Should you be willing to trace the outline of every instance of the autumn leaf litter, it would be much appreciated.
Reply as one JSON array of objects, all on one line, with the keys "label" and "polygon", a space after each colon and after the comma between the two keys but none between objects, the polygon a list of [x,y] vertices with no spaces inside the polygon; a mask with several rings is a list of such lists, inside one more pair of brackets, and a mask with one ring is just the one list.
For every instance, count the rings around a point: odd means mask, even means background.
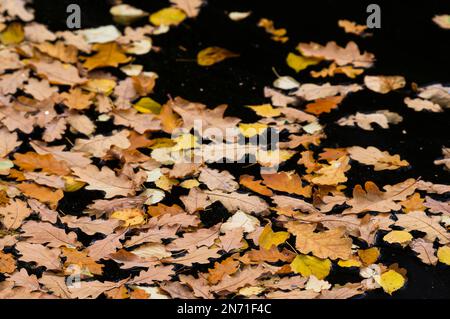
[{"label": "autumn leaf litter", "polygon": [[[158,87],[158,77],[165,77],[133,63],[135,57],[155,50],[151,40],[190,19],[195,19],[201,10],[202,0],[172,0],[170,7],[151,13],[126,5],[116,5],[111,10],[115,23],[125,25],[123,34],[116,25],[80,31],[51,32],[46,26],[35,22],[33,13],[23,0],[0,0],[0,173],[2,177],[0,192],[0,298],[96,298],[102,296],[121,299],[176,298],[350,298],[378,288],[391,295],[408,283],[408,273],[399,264],[382,264],[376,235],[382,233],[384,243],[412,250],[424,265],[450,264],[449,204],[434,197],[450,192],[450,185],[429,183],[417,176],[392,185],[378,185],[369,180],[351,189],[347,189],[348,175],[354,163],[369,166],[375,171],[396,171],[412,167],[407,159],[390,150],[368,147],[322,148],[326,137],[321,116],[338,108],[348,95],[365,90],[387,95],[410,84],[403,76],[362,75],[377,62],[375,55],[360,49],[353,40],[342,47],[332,40],[326,44],[300,42],[285,59],[292,74],[280,76],[260,93],[268,99],[264,105],[244,105],[260,118],[256,123],[244,123],[240,118],[227,116],[227,106],[208,107],[201,103],[174,97],[161,104],[150,97]],[[252,138],[269,130],[288,133],[273,149],[246,148],[243,155],[255,159],[253,164],[261,168],[259,175],[237,175],[211,167],[223,158],[212,153],[195,162],[173,157],[174,152],[192,156],[201,148],[210,149],[215,145],[230,150],[238,148],[236,136]],[[403,107],[419,112],[445,112],[450,106],[449,88],[439,85],[413,88],[414,95],[405,98]],[[384,108],[371,113],[357,112],[337,120],[339,126],[353,126],[361,130],[385,130],[404,121],[400,115]],[[76,216],[66,214],[57,208],[62,198],[80,190],[101,192],[103,198],[94,200]],[[204,48],[195,54],[199,67],[209,67],[228,59],[239,59],[240,54],[219,46]],[[263,16],[257,25],[278,45],[288,45],[289,31]],[[330,272],[357,268],[359,281],[339,285],[328,279]],[[344,32],[363,37],[371,37],[366,27],[347,20],[340,20],[338,25]],[[211,128],[223,133],[233,127],[236,135],[217,140],[217,135],[193,135],[198,121],[205,130]],[[442,156],[434,163],[441,174],[448,174],[450,151],[442,144]],[[202,213],[219,214],[219,205],[225,212],[224,217],[209,228],[202,219]],[[300,83],[294,78],[299,73],[323,80],[322,84]],[[114,124],[110,134],[98,134],[97,127],[108,120]],[[295,161],[295,171],[268,170],[289,161]],[[332,85],[328,80],[337,74],[348,77],[348,84]],[[236,23],[250,16],[252,12],[226,13]],[[128,276],[115,278],[106,273],[112,264]],[[448,29],[443,17],[434,17],[435,24]],[[150,22],[144,26],[133,28],[131,23],[144,19]],[[28,143],[30,151],[19,153],[16,149]],[[121,77],[111,74],[111,68],[122,70]],[[360,76],[364,85],[351,81]],[[180,128],[185,129],[181,135],[173,135]],[[33,137],[23,141],[19,136]]]}]

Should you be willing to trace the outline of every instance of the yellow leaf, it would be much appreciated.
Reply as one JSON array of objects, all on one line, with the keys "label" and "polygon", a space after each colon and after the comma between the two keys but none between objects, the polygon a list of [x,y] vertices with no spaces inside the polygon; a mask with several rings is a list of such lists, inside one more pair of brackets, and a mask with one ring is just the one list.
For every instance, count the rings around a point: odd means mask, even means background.
[{"label": "yellow leaf", "polygon": [[173,139],[173,140],[176,144],[176,145],[172,147],[172,151],[186,150],[194,148],[198,146],[199,146],[198,141],[198,137],[191,134],[182,134]]},{"label": "yellow leaf", "polygon": [[355,259],[351,259],[347,260],[340,260],[338,261],[338,265],[341,267],[347,268],[356,267],[361,267],[362,265],[362,264],[359,260]]},{"label": "yellow leaf", "polygon": [[442,246],[444,247],[440,247],[437,252],[437,256],[440,262],[446,264],[446,265],[450,265],[450,247],[446,246]]},{"label": "yellow leaf", "polygon": [[115,211],[111,216],[111,218],[117,219],[123,221],[124,221],[124,227],[139,225],[144,223],[145,221],[145,214],[141,209],[135,208],[131,208],[133,209],[126,209]]},{"label": "yellow leaf", "polygon": [[305,57],[297,55],[293,53],[289,53],[286,59],[287,65],[296,71],[296,72],[300,72],[300,71],[305,69],[310,66],[318,64],[321,60],[322,59],[311,57]]},{"label": "yellow leaf", "polygon": [[264,104],[264,105],[251,106],[247,106],[256,112],[257,114],[258,115],[264,117],[276,117],[280,115],[281,113],[282,112],[278,109],[273,108],[272,105],[268,104]]},{"label": "yellow leaf", "polygon": [[178,185],[184,188],[189,189],[196,187],[197,187],[201,184],[195,179],[192,179],[184,181]]},{"label": "yellow leaf", "polygon": [[413,237],[409,232],[405,231],[393,230],[384,236],[383,240],[389,243],[397,243],[403,245],[409,243],[413,238]]},{"label": "yellow leaf", "polygon": [[102,93],[108,96],[109,95],[111,94],[116,86],[116,82],[114,80],[108,79],[89,79],[87,83],[83,85],[83,89],[84,89],[91,92],[98,93]]},{"label": "yellow leaf", "polygon": [[389,294],[392,295],[392,293],[398,290],[403,287],[405,283],[405,279],[402,275],[397,272],[393,270],[389,270],[381,275],[380,282],[380,284],[384,291]]},{"label": "yellow leaf", "polygon": [[165,8],[158,11],[154,13],[150,16],[149,20],[153,25],[158,26],[164,25],[169,26],[174,25],[178,25],[186,19],[186,15],[183,11],[179,9],[174,7],[169,7],[171,8]]},{"label": "yellow leaf", "polygon": [[259,238],[259,243],[260,247],[265,249],[269,249],[273,246],[277,246],[285,242],[290,236],[291,235],[287,232],[282,231],[280,232],[273,232],[273,231],[270,224],[267,224],[263,230]]},{"label": "yellow leaf", "polygon": [[296,153],[295,151],[283,150],[271,150],[267,151],[263,150],[259,150],[257,154],[257,162],[263,166],[267,167],[270,166],[275,165],[288,160]]},{"label": "yellow leaf", "polygon": [[138,112],[146,114],[151,113],[156,115],[161,113],[160,112],[162,107],[159,103],[148,97],[144,97],[139,100],[134,106],[134,107]]},{"label": "yellow leaf", "polygon": [[378,248],[377,247],[373,247],[368,249],[362,250],[363,249],[358,250],[358,255],[365,265],[370,265],[375,263],[378,259],[380,255],[380,252]]},{"label": "yellow leaf", "polygon": [[336,160],[330,162],[330,165],[322,164],[322,168],[321,168],[316,172],[317,176],[312,179],[313,184],[324,185],[335,185],[346,182],[347,180],[345,173],[347,171],[351,168],[349,164],[349,160],[350,160],[348,156],[344,156]]},{"label": "yellow leaf", "polygon": [[225,59],[239,56],[239,55],[226,49],[218,47],[209,47],[200,51],[197,56],[197,63],[201,66],[209,66],[225,60]]},{"label": "yellow leaf", "polygon": [[171,190],[173,186],[178,184],[178,181],[175,179],[171,179],[166,176],[167,175],[162,175],[155,183],[156,186],[166,191],[170,191]]},{"label": "yellow leaf", "polygon": [[5,45],[16,44],[17,44],[21,43],[24,39],[24,33],[22,25],[19,23],[14,22],[9,25],[4,31],[0,33],[0,42]]},{"label": "yellow leaf", "polygon": [[297,255],[296,257],[290,265],[291,269],[296,273],[300,273],[302,276],[306,277],[312,275],[316,277],[321,280],[328,276],[330,272],[332,265],[330,259],[321,259],[313,256],[303,255]]},{"label": "yellow leaf", "polygon": [[65,184],[64,191],[67,192],[74,192],[80,189],[87,184],[74,178],[70,176],[63,176],[64,181],[65,179]]},{"label": "yellow leaf", "polygon": [[247,137],[249,138],[254,136],[259,135],[264,132],[267,128],[268,126],[265,124],[257,123],[247,124],[241,123],[240,125],[239,123],[239,128],[243,136]]},{"label": "yellow leaf", "polygon": [[90,71],[97,68],[108,67],[118,67],[120,64],[129,62],[132,59],[125,55],[123,51],[118,44],[114,42],[102,44],[96,44],[93,46],[93,50],[98,52],[96,54],[90,57],[87,57],[85,63],[82,65]]},{"label": "yellow leaf", "polygon": [[169,138],[165,138],[164,137],[160,138],[156,138],[151,141],[154,142],[149,148],[155,150],[153,149],[172,147],[177,144],[176,143],[175,141]]}]

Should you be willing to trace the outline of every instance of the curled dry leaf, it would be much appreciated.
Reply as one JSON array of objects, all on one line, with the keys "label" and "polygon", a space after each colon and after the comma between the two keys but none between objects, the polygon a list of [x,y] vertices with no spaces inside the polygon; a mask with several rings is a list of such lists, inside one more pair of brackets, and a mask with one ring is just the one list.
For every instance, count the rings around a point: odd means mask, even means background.
[{"label": "curled dry leaf", "polygon": [[364,83],[366,87],[373,91],[380,93],[385,94],[391,91],[403,88],[406,84],[405,78],[402,76],[364,76]]}]

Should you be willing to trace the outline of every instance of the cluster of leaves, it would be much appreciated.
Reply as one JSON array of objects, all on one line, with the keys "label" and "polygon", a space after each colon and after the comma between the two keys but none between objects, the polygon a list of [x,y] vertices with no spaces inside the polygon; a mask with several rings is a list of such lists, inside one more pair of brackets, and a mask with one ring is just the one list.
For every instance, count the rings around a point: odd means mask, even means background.
[{"label": "cluster of leaves", "polygon": [[[376,234],[384,233],[384,242],[411,248],[425,265],[450,264],[450,204],[425,195],[450,193],[450,186],[412,179],[380,187],[369,180],[348,192],[345,185],[353,162],[372,166],[374,171],[397,170],[410,166],[408,160],[374,147],[321,148],[321,143],[326,137],[319,116],[338,107],[348,94],[366,89],[385,94],[405,86],[406,82],[402,76],[365,76],[363,85],[300,84],[290,76],[279,77],[264,93],[271,103],[247,106],[260,117],[256,123],[244,123],[238,118],[225,116],[226,105],[211,108],[176,97],[162,105],[150,98],[159,76],[132,63],[134,56],[148,53],[152,48],[151,39],[199,13],[202,0],[172,0],[172,6],[151,14],[127,5],[114,6],[111,11],[117,23],[129,24],[148,15],[151,24],[139,28],[125,27],[123,34],[114,26],[78,31],[51,32],[44,25],[33,22],[33,14],[23,0],[0,0],[0,172],[2,179],[0,186],[0,298],[94,298],[104,295],[111,298],[228,298],[233,296],[271,298],[350,298],[380,287],[392,294],[407,282],[406,270],[398,266],[379,263],[380,250],[376,245]],[[280,142],[276,150],[260,150],[250,147],[242,154],[255,156],[258,166],[268,167],[298,158],[296,171],[263,171],[257,176],[242,174],[236,177],[227,171],[212,168],[210,163],[220,160],[211,154],[202,162],[184,162],[170,154],[181,151],[193,155],[200,147],[198,136],[188,133],[169,138],[178,127],[191,131],[196,120],[202,121],[203,129],[214,128],[224,131],[233,127],[244,137],[253,137],[268,129],[289,132],[288,139]],[[297,73],[317,63],[330,63],[322,71],[310,73],[312,77],[330,77],[341,73],[353,79],[373,65],[375,58],[372,53],[361,53],[356,43],[350,42],[344,48],[331,41],[324,46],[316,43],[299,43],[298,54],[291,53],[286,61]],[[450,106],[448,88],[436,85],[416,90],[418,97],[405,99],[406,106],[418,111],[442,112]],[[359,113],[339,120],[338,124],[373,130],[376,124],[385,129],[402,121],[401,116],[386,109],[369,114]],[[67,215],[57,208],[65,194],[81,190],[102,192],[102,196],[76,215]],[[198,52],[198,64],[206,67],[239,55],[223,48],[212,47]],[[358,267],[361,281],[333,286],[327,279],[332,269]],[[263,18],[258,24],[277,42],[285,43],[289,40],[286,29],[276,29],[273,22]],[[202,213],[213,214],[219,204],[229,213],[227,218],[209,228],[202,222]],[[107,264],[113,263],[128,275],[115,279],[104,280]],[[347,32],[367,37],[364,28],[347,20],[338,23]],[[223,149],[238,148],[235,140],[218,140],[206,135],[203,139],[212,140]],[[107,134],[96,133],[100,122],[109,122],[115,128]],[[444,159],[437,159],[436,164],[449,166],[449,150],[444,148]],[[235,12],[229,15],[235,22],[251,14]],[[123,74],[120,79],[108,70],[119,67]],[[185,194],[164,203],[167,194]]]}]

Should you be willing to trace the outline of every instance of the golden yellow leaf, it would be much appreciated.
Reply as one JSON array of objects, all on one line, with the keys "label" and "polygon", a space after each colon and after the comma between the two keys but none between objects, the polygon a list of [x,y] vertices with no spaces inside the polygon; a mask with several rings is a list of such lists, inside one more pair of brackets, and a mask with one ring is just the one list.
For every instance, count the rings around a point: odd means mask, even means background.
[{"label": "golden yellow leaf", "polygon": [[381,283],[379,283],[385,292],[391,295],[392,295],[392,293],[398,290],[404,286],[405,282],[405,278],[400,274],[394,270],[389,270],[381,275],[380,282]]},{"label": "golden yellow leaf", "polygon": [[259,245],[260,247],[265,249],[269,249],[273,246],[277,246],[283,243],[290,237],[289,233],[284,231],[278,232],[274,232],[271,228],[271,224],[267,224],[264,228],[259,238]]},{"label": "golden yellow leaf", "polygon": [[236,57],[240,56],[239,55],[233,52],[223,48],[217,47],[209,47],[200,51],[197,56],[197,63],[201,66],[210,66],[217,63],[222,61],[228,58]]},{"label": "golden yellow leaf", "polygon": [[178,184],[178,180],[169,178],[165,175],[162,175],[155,183],[156,186],[166,191],[170,191],[172,188],[174,186]]},{"label": "golden yellow leaf", "polygon": [[64,191],[67,192],[73,192],[77,191],[86,185],[86,183],[79,181],[74,178],[70,176],[63,176],[63,178],[65,181],[65,186]]},{"label": "golden yellow leaf", "polygon": [[178,25],[186,19],[186,14],[181,10],[177,8],[173,7],[168,7],[170,8],[164,8],[150,15],[149,21],[154,25],[157,26],[166,25],[164,26]]},{"label": "golden yellow leaf", "polygon": [[419,193],[415,193],[409,197],[405,200],[400,202],[400,203],[403,207],[405,212],[407,213],[413,211],[422,211],[426,208],[423,204],[425,200],[426,199],[421,198],[420,194]]},{"label": "golden yellow leaf", "polygon": [[318,64],[321,60],[320,58],[310,57],[304,57],[293,53],[289,53],[286,59],[286,64],[287,62],[288,66],[295,70],[296,72],[300,72],[300,71],[305,69],[310,66]]},{"label": "golden yellow leaf", "polygon": [[271,20],[265,18],[261,18],[258,24],[258,27],[260,27],[264,28],[266,32],[272,35],[271,39],[278,42],[284,43],[288,41],[290,39],[285,35],[287,34],[287,30],[283,28],[276,29],[274,26],[274,22]]},{"label": "golden yellow leaf", "polygon": [[264,117],[276,117],[280,115],[281,115],[281,111],[278,109],[273,108],[272,105],[268,104],[263,104],[265,105],[247,106],[250,108],[255,111],[257,115]]},{"label": "golden yellow leaf", "polygon": [[354,259],[342,260],[342,259],[338,261],[338,265],[341,267],[347,268],[356,267],[361,267],[362,265],[361,261],[357,260],[359,259]]},{"label": "golden yellow leaf", "polygon": [[114,218],[119,220],[124,221],[124,226],[126,227],[131,226],[140,225],[144,223],[146,219],[145,217],[145,213],[140,209],[136,208],[129,208],[131,209],[126,209],[115,211],[111,216],[111,218]]},{"label": "golden yellow leaf", "polygon": [[198,141],[198,137],[194,135],[188,133],[177,136],[173,140],[176,144],[172,147],[172,151],[186,150],[194,148],[198,146],[199,146]]},{"label": "golden yellow leaf", "polygon": [[146,114],[150,113],[153,114],[160,114],[162,106],[159,103],[148,97],[144,97],[139,100],[135,105],[134,103],[134,107],[138,112]]},{"label": "golden yellow leaf", "polygon": [[439,247],[437,252],[437,256],[440,262],[446,264],[446,265],[450,265],[450,247],[448,246],[442,246],[444,247]]},{"label": "golden yellow leaf", "polygon": [[290,265],[291,269],[296,273],[298,273],[305,277],[313,275],[319,279],[323,279],[327,277],[330,272],[332,265],[330,259],[321,259],[313,256],[303,255],[298,255],[293,261]]},{"label": "golden yellow leaf", "polygon": [[380,253],[379,248],[375,247],[374,247],[371,248],[358,250],[358,255],[365,265],[370,265],[375,263],[378,259],[380,255]]},{"label": "golden yellow leaf", "polygon": [[403,245],[409,243],[413,238],[413,237],[409,232],[405,231],[393,230],[384,236],[383,240],[389,243],[397,243]]},{"label": "golden yellow leaf", "polygon": [[330,162],[330,165],[323,164],[321,168],[316,172],[316,176],[312,180],[312,182],[319,185],[336,185],[347,181],[347,177],[345,176],[345,172],[351,168],[349,164],[349,156],[344,156],[336,160]]},{"label": "golden yellow leaf", "polygon": [[268,127],[266,124],[258,123],[249,123],[251,124],[240,123],[239,126],[240,132],[241,130],[242,135],[249,138],[254,136],[259,135],[265,131]]},{"label": "golden yellow leaf", "polygon": [[12,22],[14,23],[9,24],[7,28],[0,33],[0,42],[5,45],[16,44],[17,44],[21,43],[24,39],[24,32],[23,28],[21,24],[16,22]]}]

